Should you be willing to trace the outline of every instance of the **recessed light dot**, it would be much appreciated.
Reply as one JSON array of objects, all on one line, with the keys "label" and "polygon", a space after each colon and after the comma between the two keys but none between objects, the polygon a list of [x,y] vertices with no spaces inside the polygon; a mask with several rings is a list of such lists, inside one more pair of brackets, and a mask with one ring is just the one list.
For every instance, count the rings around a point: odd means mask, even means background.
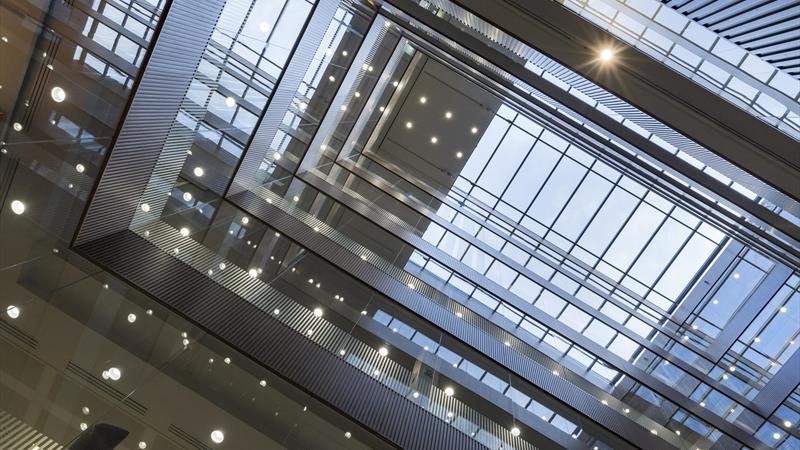
[{"label": "recessed light dot", "polygon": [[378,350],[379,355],[384,357],[388,355],[388,349],[385,347],[380,347]]},{"label": "recessed light dot", "polygon": [[605,48],[600,51],[599,58],[600,56],[601,61],[606,62],[610,61],[614,58],[614,53],[612,49],[608,48]]},{"label": "recessed light dot", "polygon": [[210,435],[210,437],[213,442],[218,444],[223,442],[224,440],[224,433],[220,430],[213,430]]},{"label": "recessed light dot", "polygon": [[478,132],[478,128],[476,127],[472,127],[470,131],[473,134],[477,134]]},{"label": "recessed light dot", "polygon": [[445,113],[445,118],[447,119],[451,119],[452,117],[452,112],[448,111],[446,112]]},{"label": "recessed light dot", "polygon": [[181,236],[187,237],[190,233],[190,231],[188,228],[184,227],[182,227],[179,232],[180,232]]},{"label": "recessed light dot", "polygon": [[229,357],[225,357],[223,361],[226,364],[230,364],[231,362],[231,358]]},{"label": "recessed light dot", "polygon": [[776,432],[774,433],[773,433],[772,437],[777,440],[781,438],[781,434],[777,432]]},{"label": "recessed light dot", "polygon": [[59,87],[60,86],[56,86],[51,89],[51,96],[54,101],[58,103],[63,102],[66,98],[66,94],[63,88]]},{"label": "recessed light dot", "polygon": [[344,56],[348,56],[348,52],[345,50],[344,50],[340,53]]},{"label": "recessed light dot", "polygon": [[512,427],[510,431],[512,435],[512,436],[517,437],[520,435],[520,429],[516,427]]},{"label": "recessed light dot", "polygon": [[248,273],[250,277],[254,278],[258,276],[258,272],[257,269],[253,268],[252,268],[248,270]]},{"label": "recessed light dot", "polygon": [[778,310],[782,313],[786,313],[787,311],[787,307],[783,306]]},{"label": "recessed light dot", "polygon": [[335,77],[332,75],[328,77],[328,79],[330,82],[334,82],[335,81]]},{"label": "recessed light dot", "polygon": [[225,103],[227,107],[232,108],[236,106],[236,101],[234,98],[229,96],[225,99]]},{"label": "recessed light dot", "polygon": [[77,165],[76,163],[75,170],[79,173],[84,173],[85,171],[85,167],[83,164],[79,163]]},{"label": "recessed light dot", "polygon": [[323,310],[320,308],[315,308],[313,311],[314,316],[317,317],[321,317],[323,314]]},{"label": "recessed light dot", "polygon": [[456,158],[461,159],[463,156],[463,152],[459,151],[457,152],[456,153]]},{"label": "recessed light dot", "polygon": [[361,95],[360,92],[356,91],[354,94],[354,95],[356,98],[360,98]]},{"label": "recessed light dot", "polygon": [[23,128],[22,124],[18,122],[14,122],[12,126],[13,129],[18,132],[22,130]]},{"label": "recessed light dot", "polygon": [[736,371],[736,367],[734,366],[730,366],[728,370],[731,372],[735,372]]},{"label": "recessed light dot", "polygon": [[90,414],[90,408],[88,406],[84,406],[81,408],[81,412],[85,415],[86,415]]},{"label": "recessed light dot", "polygon": [[193,170],[193,174],[197,177],[202,177],[204,174],[204,169],[201,167],[195,167]]},{"label": "recessed light dot", "polygon": [[150,205],[147,203],[143,203],[140,205],[140,209],[144,212],[149,212],[150,210]]},{"label": "recessed light dot", "polygon": [[15,305],[9,305],[6,309],[6,314],[12,319],[17,319],[20,315],[21,311],[19,307]]},{"label": "recessed light dot", "polygon": [[138,444],[138,447],[143,450],[147,448],[147,446],[146,442],[142,441],[141,440]]},{"label": "recessed light dot", "polygon": [[81,424],[80,422],[79,428],[83,431],[85,431],[88,427],[88,425],[87,424],[82,422]]},{"label": "recessed light dot", "polygon": [[108,376],[111,380],[115,381],[118,381],[121,377],[121,370],[116,367],[112,367],[108,369]]},{"label": "recessed light dot", "polygon": [[760,343],[761,340],[760,337],[755,337],[754,340],[755,343]]},{"label": "recessed light dot", "polygon": [[345,105],[341,105],[340,108],[341,111],[345,111],[347,110],[347,106]]},{"label": "recessed light dot", "polygon": [[184,201],[188,202],[192,201],[193,196],[192,195],[190,192],[186,192],[182,194],[182,197]]},{"label": "recessed light dot", "polygon": [[427,98],[425,96],[421,96],[423,97],[420,97],[419,101],[421,102],[419,103],[425,104],[427,102]]},{"label": "recessed light dot", "polygon": [[10,205],[11,207],[12,212],[17,215],[20,215],[24,213],[26,208],[25,204],[22,201],[18,200],[13,200]]},{"label": "recessed light dot", "polygon": [[453,388],[448,386],[444,390],[445,395],[449,396],[453,396],[454,394],[454,390]]},{"label": "recessed light dot", "polygon": [[409,121],[407,122],[406,122],[405,126],[407,129],[411,129],[413,127],[413,123]]},{"label": "recessed light dot", "polygon": [[436,144],[438,142],[438,138],[434,136],[435,137],[431,137],[430,141],[431,143]]},{"label": "recessed light dot", "polygon": [[137,319],[137,318],[136,314],[132,313],[129,313],[127,317],[127,321],[130,323],[134,323]]},{"label": "recessed light dot", "polygon": [[783,426],[787,428],[790,428],[792,426],[792,422],[787,420],[786,419],[783,423]]}]

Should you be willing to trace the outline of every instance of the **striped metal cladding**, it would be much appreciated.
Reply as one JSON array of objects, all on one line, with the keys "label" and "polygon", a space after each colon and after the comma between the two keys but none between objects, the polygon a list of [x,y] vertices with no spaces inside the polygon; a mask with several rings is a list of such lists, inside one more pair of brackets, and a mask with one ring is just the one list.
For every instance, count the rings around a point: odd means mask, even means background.
[{"label": "striped metal cladding", "polygon": [[[140,235],[145,234],[148,240],[164,252],[187,264],[200,273],[206,273],[222,286],[268,313],[277,309],[281,314],[271,316],[303,336],[308,329],[314,329],[314,334],[305,336],[335,355],[343,348],[347,351],[346,361],[365,373],[380,381],[398,394],[407,398],[415,389],[434,402],[434,411],[441,420],[447,421],[446,411],[452,411],[460,417],[467,418],[480,429],[485,430],[495,436],[502,436],[506,444],[512,441],[517,449],[531,449],[526,441],[514,440],[507,428],[454,398],[447,398],[440,387],[430,386],[423,392],[416,384],[421,381],[404,367],[376,354],[375,350],[349,334],[319,318],[313,317],[308,308],[300,305],[284,293],[280,292],[247,274],[246,270],[237,267],[196,242],[189,237],[179,237],[178,231],[165,223],[148,224],[145,231],[139,230]],[[208,268],[218,268],[223,261],[227,267],[222,271],[208,273]],[[484,433],[474,439],[491,439]],[[357,315],[352,320],[359,321],[361,316]],[[175,248],[181,249],[178,253],[173,252]],[[380,371],[376,376],[375,369]]]},{"label": "striped metal cladding", "polygon": [[[424,284],[409,274],[398,270],[366,249],[355,250],[329,233],[330,227],[315,218],[313,224],[308,224],[275,206],[276,196],[269,203],[252,192],[243,192],[230,199],[252,214],[321,257],[422,317],[521,377],[637,446],[653,448],[672,448],[663,439],[657,438],[619,412],[602,404],[597,398],[576,386],[585,382],[582,378],[568,371],[509,331],[501,328],[486,318]],[[406,286],[412,282],[420,283],[412,290]],[[556,370],[562,375],[553,377],[552,370]],[[319,232],[313,231],[312,226],[318,226]],[[503,344],[509,340],[509,347]],[[365,255],[364,261],[359,255]]]},{"label": "striped metal cladding", "polygon": [[229,193],[239,192],[254,183],[257,171],[261,165],[275,137],[309,67],[324,38],[327,29],[335,14],[339,4],[339,0],[318,0],[314,7],[298,42],[279,78],[275,89],[272,94],[264,111],[260,118],[244,155],[241,159],[233,179],[228,189]]},{"label": "striped metal cladding", "polygon": [[[150,57],[128,109],[75,241],[79,244],[127,229],[136,215],[141,197],[145,191],[152,194],[142,202],[149,203],[154,213],[162,210],[169,192],[186,155],[184,142],[171,142],[173,123],[224,5],[225,0],[173,0],[168,13],[165,17]],[[162,173],[153,173],[158,165]],[[180,140],[185,141],[188,137],[182,136]]]},{"label": "striped metal cladding", "polygon": [[[341,411],[396,445],[414,449],[451,448],[476,449],[482,446],[390,389],[323,349],[318,342],[326,342],[326,333],[313,334],[313,341],[299,334],[262,309],[223,287],[196,270],[139,237],[130,230],[125,231],[79,245],[78,251],[114,272],[260,363],[266,365],[286,379],[303,387],[324,402]],[[245,280],[239,284],[243,290],[252,290],[258,285],[256,280]],[[288,319],[307,326],[309,318],[290,314]],[[256,302],[265,305],[270,299],[262,293]],[[143,266],[149,267],[147,271],[139,270]]]},{"label": "striped metal cladding", "polygon": [[662,0],[660,1],[680,13],[751,52],[795,77],[800,79],[800,3],[795,0],[761,0],[753,1],[731,0]]},{"label": "striped metal cladding", "polygon": [[26,449],[38,448],[41,450],[60,450],[64,448],[62,445],[3,410],[0,408],[0,449]]}]

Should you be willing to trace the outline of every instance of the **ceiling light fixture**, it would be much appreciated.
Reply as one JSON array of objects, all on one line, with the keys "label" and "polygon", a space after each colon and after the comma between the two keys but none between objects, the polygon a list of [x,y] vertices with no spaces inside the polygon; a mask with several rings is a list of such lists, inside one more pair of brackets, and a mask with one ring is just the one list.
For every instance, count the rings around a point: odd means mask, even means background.
[{"label": "ceiling light fixture", "polygon": [[383,357],[387,356],[388,354],[388,349],[385,347],[380,347],[378,350],[379,355]]},{"label": "ceiling light fixture", "polygon": [[425,104],[427,102],[427,98],[425,96],[421,96],[419,100],[421,102],[419,103]]},{"label": "ceiling light fixture", "polygon": [[430,138],[431,143],[436,144],[438,142],[438,138],[434,136],[435,137],[431,137],[431,140]]},{"label": "ceiling light fixture", "polygon": [[215,443],[219,444],[223,442],[224,440],[224,433],[220,430],[213,430],[210,435],[211,440]]},{"label": "ceiling light fixture", "polygon": [[118,381],[121,377],[121,371],[119,368],[115,367],[110,367],[107,372],[108,374],[108,378],[114,381]]},{"label": "ceiling light fixture", "polygon": [[319,318],[320,317],[323,315],[323,310],[320,308],[315,308],[313,311],[314,316]]},{"label": "ceiling light fixture", "polygon": [[192,195],[190,192],[186,192],[182,194],[182,197],[184,201],[188,202],[192,201],[193,196]]},{"label": "ceiling light fixture", "polygon": [[451,119],[452,117],[452,113],[450,111],[446,111],[448,112],[445,112],[445,118],[447,119]]},{"label": "ceiling light fixture", "polygon": [[147,203],[143,203],[140,205],[140,209],[144,212],[146,213],[150,211],[150,205]]},{"label": "ceiling light fixture", "polygon": [[13,200],[10,205],[11,205],[11,209],[14,214],[19,215],[23,214],[25,211],[26,207],[24,203],[22,201],[18,200]]},{"label": "ceiling light fixture", "polygon": [[130,323],[134,323],[137,319],[137,318],[136,314],[132,313],[131,313],[127,315],[127,321]]},{"label": "ceiling light fixture", "polygon": [[600,51],[599,56],[601,61],[606,62],[607,62],[611,61],[614,57],[614,51],[610,48],[605,48]]},{"label": "ceiling light fixture", "polygon": [[456,153],[456,158],[461,159],[463,156],[463,152],[459,151],[457,152]]},{"label": "ceiling light fixture", "polygon": [[471,130],[470,130],[472,134],[477,134],[478,132],[478,128],[476,127],[472,127]]},{"label": "ceiling light fixture", "polygon": [[334,82],[335,81],[335,77],[332,75],[328,77],[328,79],[330,82]]},{"label": "ceiling light fixture", "polygon": [[201,167],[195,167],[193,170],[193,174],[197,177],[202,177],[204,174],[204,169]]},{"label": "ceiling light fixture", "polygon": [[411,129],[413,127],[413,123],[409,121],[405,123],[405,125],[407,129]]},{"label": "ceiling light fixture", "polygon": [[449,397],[454,395],[454,390],[453,388],[448,386],[444,390],[445,395],[446,395]]},{"label": "ceiling light fixture", "polygon": [[189,236],[190,232],[191,231],[187,228],[185,227],[182,227],[179,231],[181,235],[182,236],[186,237]]},{"label": "ceiling light fixture", "polygon": [[82,173],[85,171],[85,167],[83,164],[79,163],[77,164],[76,164],[75,168],[78,173]]},{"label": "ceiling light fixture", "polygon": [[512,427],[510,431],[512,435],[512,436],[517,437],[520,435],[520,429],[516,427]]},{"label": "ceiling light fixture", "polygon": [[141,440],[138,444],[138,447],[143,450],[147,448],[147,446],[146,442],[142,441]]},{"label": "ceiling light fixture", "polygon": [[66,98],[66,94],[63,88],[59,87],[60,86],[56,86],[51,89],[51,96],[54,101],[58,103],[59,103],[63,102]]},{"label": "ceiling light fixture", "polygon": [[20,308],[15,305],[9,305],[6,310],[6,314],[12,319],[17,319],[20,315]]}]

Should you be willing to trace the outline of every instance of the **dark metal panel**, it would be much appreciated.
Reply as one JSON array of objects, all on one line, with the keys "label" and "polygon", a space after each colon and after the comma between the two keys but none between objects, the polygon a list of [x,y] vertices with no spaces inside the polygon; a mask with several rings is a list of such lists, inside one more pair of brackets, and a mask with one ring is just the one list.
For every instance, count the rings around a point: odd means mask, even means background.
[{"label": "dark metal panel", "polygon": [[[473,449],[484,448],[476,442],[371,378],[323,349],[316,344],[275,319],[268,313],[219,285],[209,278],[144,240],[128,229],[78,246],[79,252],[120,276],[258,362],[279,373],[283,378],[307,390],[321,400],[379,434],[398,447],[414,449],[447,448]],[[141,271],[143,265],[154,270]]]},{"label": "dark metal panel", "polygon": [[718,362],[725,354],[763,308],[767,305],[774,295],[788,279],[793,271],[785,265],[777,265],[766,277],[723,328],[717,337],[706,350],[707,355],[714,361]]},{"label": "dark metal panel", "polygon": [[[146,188],[160,159],[170,166],[180,167],[179,161],[186,157],[185,150],[175,145],[172,152],[164,150],[180,106],[224,5],[225,0],[174,0],[163,21],[157,39],[125,117],[75,240],[79,244],[126,229],[134,219],[140,199]],[[150,189],[160,192],[160,198],[152,200],[152,209],[158,212],[165,202],[164,190]],[[170,180],[159,180],[166,185]]]}]

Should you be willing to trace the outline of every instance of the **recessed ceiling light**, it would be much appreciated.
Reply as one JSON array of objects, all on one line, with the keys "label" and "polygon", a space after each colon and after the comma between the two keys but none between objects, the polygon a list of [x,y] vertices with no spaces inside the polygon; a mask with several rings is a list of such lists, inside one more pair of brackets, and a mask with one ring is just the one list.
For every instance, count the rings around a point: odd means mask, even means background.
[{"label": "recessed ceiling light", "polygon": [[472,127],[471,130],[470,130],[472,134],[477,134],[478,132],[478,128],[476,127]]},{"label": "recessed ceiling light", "polygon": [[446,111],[448,112],[445,112],[445,118],[447,119],[451,119],[452,117],[452,113],[450,111]]},{"label": "recessed ceiling light", "polygon": [[347,110],[347,106],[345,105],[341,105],[340,108],[341,111],[345,111]]},{"label": "recessed ceiling light", "polygon": [[19,317],[20,313],[20,308],[15,305],[9,305],[6,309],[6,314],[12,319],[16,319]]},{"label": "recessed ceiling light", "polygon": [[419,103],[425,104],[427,102],[427,98],[425,96],[421,96],[419,100],[421,102]]},{"label": "recessed ceiling light", "polygon": [[147,446],[146,442],[142,441],[141,440],[138,444],[138,447],[143,450],[147,448]]},{"label": "recessed ceiling light", "polygon": [[438,138],[434,136],[435,137],[431,137],[431,140],[430,138],[431,143],[436,144],[438,142]]},{"label": "recessed ceiling light", "polygon": [[79,424],[79,428],[83,431],[85,431],[88,427],[89,426],[85,423],[83,422]]},{"label": "recessed ceiling light", "polygon": [[413,123],[409,121],[405,123],[405,125],[407,129],[411,129],[413,127]]},{"label": "recessed ceiling light", "polygon": [[730,366],[728,370],[731,372],[735,372],[736,371],[736,367],[734,366]]},{"label": "recessed ceiling light", "polygon": [[384,357],[388,355],[388,349],[385,347],[380,347],[378,350],[379,355]]},{"label": "recessed ceiling light", "polygon": [[132,313],[129,313],[127,317],[127,321],[130,323],[134,323],[137,319],[137,318],[136,314]]},{"label": "recessed ceiling light", "polygon": [[189,228],[183,227],[179,230],[179,232],[183,237],[189,236],[190,232]]},{"label": "recessed ceiling light", "polygon": [[559,376],[559,372],[557,370],[553,370],[552,373],[553,375],[558,376]]},{"label": "recessed ceiling light", "polygon": [[188,202],[192,200],[192,195],[190,192],[187,192],[183,193],[182,197],[184,201]]},{"label": "recessed ceiling light", "polygon": [[118,381],[121,377],[121,370],[116,367],[112,367],[108,369],[108,376],[111,380],[115,381]]},{"label": "recessed ceiling light", "polygon": [[345,432],[345,435],[344,433],[345,438],[350,439],[352,435],[351,432],[347,431],[349,432]]},{"label": "recessed ceiling light", "polygon": [[323,314],[323,310],[320,308],[315,308],[313,311],[314,316],[317,317],[321,317]]},{"label": "recessed ceiling light", "polygon": [[340,53],[344,56],[348,56],[348,52],[345,50],[344,50]]},{"label": "recessed ceiling light", "polygon": [[231,358],[229,357],[225,357],[223,361],[226,364],[230,364],[231,362]]},{"label": "recessed ceiling light", "polygon": [[140,205],[140,209],[144,212],[149,212],[150,210],[150,205],[147,203],[143,203]]},{"label": "recessed ceiling light", "polygon": [[413,399],[414,398],[418,398],[419,397],[419,393],[416,391],[415,390],[412,394]]},{"label": "recessed ceiling light", "polygon": [[215,443],[219,444],[223,442],[224,440],[224,433],[220,430],[213,430],[210,435],[211,440]]},{"label": "recessed ceiling light", "polygon": [[83,406],[81,409],[82,413],[85,415],[91,414],[90,413],[90,408],[87,406]]},{"label": "recessed ceiling light", "polygon": [[18,200],[13,200],[10,205],[11,205],[11,209],[14,214],[19,215],[23,214],[25,211],[26,207],[24,203],[22,201]]},{"label": "recessed ceiling light", "polygon": [[453,396],[454,394],[454,390],[453,388],[448,386],[444,390],[445,395],[449,396]]},{"label": "recessed ceiling light", "polygon": [[236,101],[233,97],[229,96],[225,99],[225,103],[227,107],[232,108],[236,106]]},{"label": "recessed ceiling light", "polygon": [[330,82],[334,82],[335,81],[335,77],[332,75],[328,77],[328,79]]},{"label": "recessed ceiling light", "polygon": [[60,86],[56,86],[51,89],[51,96],[54,101],[58,103],[63,102],[66,98],[66,94],[63,88],[59,87]]},{"label": "recessed ceiling light", "polygon": [[792,422],[787,420],[786,419],[783,423],[783,426],[787,428],[790,428],[792,426]]},{"label": "recessed ceiling light", "polygon": [[354,95],[357,99],[358,98],[361,96],[360,92],[355,92]]},{"label": "recessed ceiling light", "polygon": [[85,167],[83,164],[79,163],[77,164],[76,164],[75,168],[78,173],[82,173],[85,171]]},{"label": "recessed ceiling light", "polygon": [[252,269],[249,269],[248,273],[250,277],[254,278],[258,276],[258,271],[254,268],[250,268]]},{"label": "recessed ceiling light", "polygon": [[779,310],[781,313],[785,313],[787,312],[787,308],[786,306],[782,306]]},{"label": "recessed ceiling light", "polygon": [[241,222],[243,225],[247,225],[249,222],[249,217],[246,216],[241,218]]},{"label": "recessed ceiling light", "polygon": [[755,337],[754,340],[755,343],[760,343],[761,340],[760,337]]},{"label": "recessed ceiling light", "polygon": [[371,65],[367,67],[367,70],[370,72],[374,71],[373,70],[373,65],[372,67]]},{"label": "recessed ceiling light", "polygon": [[18,132],[22,130],[23,129],[22,125],[18,122],[14,122],[12,126],[14,130]]},{"label": "recessed ceiling light", "polygon": [[599,56],[601,60],[601,61],[606,62],[610,61],[613,59],[614,55],[614,51],[610,48],[605,48],[600,51],[600,52]]},{"label": "recessed ceiling light", "polygon": [[198,177],[202,177],[204,174],[204,169],[201,167],[195,167],[193,170],[193,174]]},{"label": "recessed ceiling light", "polygon": [[516,427],[513,427],[510,431],[512,435],[512,436],[517,437],[520,435],[520,429]]},{"label": "recessed ceiling light", "polygon": [[777,440],[781,438],[781,434],[778,432],[774,432],[776,433],[773,433],[772,437]]},{"label": "recessed ceiling light", "polygon": [[457,152],[456,153],[456,158],[461,159],[463,156],[463,152],[459,151]]}]

